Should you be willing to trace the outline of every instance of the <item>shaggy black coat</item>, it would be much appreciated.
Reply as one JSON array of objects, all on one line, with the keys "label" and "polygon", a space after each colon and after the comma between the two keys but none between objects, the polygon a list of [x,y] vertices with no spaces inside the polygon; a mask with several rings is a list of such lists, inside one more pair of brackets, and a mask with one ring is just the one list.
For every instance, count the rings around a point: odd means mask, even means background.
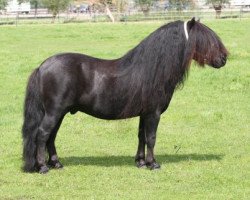
[{"label": "shaggy black coat", "polygon": [[[196,60],[199,65],[203,66],[207,64],[213,67],[218,68],[225,65],[228,53],[218,36],[211,29],[193,19],[187,23],[188,40],[184,31],[184,22],[178,21],[167,24],[159,28],[121,58],[113,60],[104,60],[77,53],[66,53],[52,56],[43,62],[40,67],[35,70],[30,77],[27,88],[24,110],[23,139],[23,149],[24,171],[29,172],[39,170],[40,173],[46,173],[49,169],[47,165],[57,168],[61,168],[54,143],[57,132],[66,113],[70,112],[72,114],[81,111],[93,116],[104,119],[121,119],[140,116],[139,131],[139,144],[135,160],[138,167],[149,166],[152,170],[161,167],[155,160],[153,151],[156,138],[156,131],[161,115],[167,108],[176,87],[184,81],[192,59]],[[48,151],[49,157],[48,163],[46,163],[46,150]],[[147,153],[145,157],[145,149],[147,145]]]}]

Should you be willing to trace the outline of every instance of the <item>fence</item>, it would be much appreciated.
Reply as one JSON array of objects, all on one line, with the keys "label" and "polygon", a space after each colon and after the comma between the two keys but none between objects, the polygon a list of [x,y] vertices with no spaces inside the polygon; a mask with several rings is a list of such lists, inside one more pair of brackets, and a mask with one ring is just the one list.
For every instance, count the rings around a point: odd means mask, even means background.
[{"label": "fence", "polygon": [[[156,10],[151,11],[146,15],[144,15],[143,12],[136,10],[132,10],[122,13],[112,12],[116,22],[146,21],[155,20],[159,21],[162,20],[167,21],[179,19],[184,20],[189,19],[194,16],[201,19],[212,19],[216,17],[215,9],[194,9],[192,10],[185,10],[181,11],[173,10],[160,10],[162,11]],[[33,13],[27,14],[0,14],[0,25],[12,24],[15,25],[19,24],[23,24],[52,23],[52,14],[42,12],[35,15]],[[55,23],[70,23],[93,22],[109,22],[110,20],[106,14],[97,12],[85,13],[73,13],[67,12],[69,13],[62,13],[56,18]],[[223,9],[221,13],[220,18],[224,19],[227,18],[236,18],[240,19],[245,18],[250,18],[250,9],[235,8],[237,9]]]}]

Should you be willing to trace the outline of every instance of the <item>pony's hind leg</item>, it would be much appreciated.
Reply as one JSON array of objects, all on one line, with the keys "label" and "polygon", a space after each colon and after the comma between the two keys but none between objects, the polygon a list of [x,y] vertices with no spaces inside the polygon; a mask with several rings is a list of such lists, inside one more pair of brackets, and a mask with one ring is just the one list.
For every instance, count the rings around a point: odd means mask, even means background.
[{"label": "pony's hind leg", "polygon": [[139,143],[138,144],[138,148],[135,158],[136,165],[138,168],[142,168],[146,167],[145,156],[145,134],[144,125],[144,121],[142,117],[140,117],[139,127],[138,136]]},{"label": "pony's hind leg", "polygon": [[37,166],[38,164],[39,173],[45,173],[49,171],[49,169],[46,164],[46,144],[55,127],[56,127],[60,119],[60,118],[58,115],[45,113],[45,115],[39,127],[37,138]]},{"label": "pony's hind leg", "polygon": [[56,126],[53,130],[49,137],[49,138],[46,145],[47,145],[47,148],[49,156],[48,164],[50,167],[58,169],[63,168],[63,166],[59,161],[59,160],[56,149],[55,144],[55,139],[58,131],[63,120],[64,116],[64,114],[58,122]]}]

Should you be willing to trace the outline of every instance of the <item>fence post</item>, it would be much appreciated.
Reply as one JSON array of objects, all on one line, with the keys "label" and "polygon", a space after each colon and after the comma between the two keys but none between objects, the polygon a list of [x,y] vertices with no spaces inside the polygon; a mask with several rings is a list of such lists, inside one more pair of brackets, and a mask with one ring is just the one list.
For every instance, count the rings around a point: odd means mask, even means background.
[{"label": "fence post", "polygon": [[19,12],[17,10],[16,16],[16,20],[15,23],[17,27],[19,16]]}]

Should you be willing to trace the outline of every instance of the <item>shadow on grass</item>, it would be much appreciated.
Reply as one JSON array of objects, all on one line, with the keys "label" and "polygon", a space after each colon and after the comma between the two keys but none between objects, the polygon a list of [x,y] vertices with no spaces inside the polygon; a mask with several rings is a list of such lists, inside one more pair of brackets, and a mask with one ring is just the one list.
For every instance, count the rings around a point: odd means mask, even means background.
[{"label": "shadow on grass", "polygon": [[[83,157],[77,157],[71,156],[73,157],[66,157],[60,158],[61,163],[66,166],[73,165],[83,165],[88,166],[86,165],[101,166],[105,167],[118,166],[130,166],[134,165],[134,157],[130,156],[103,156]],[[159,163],[175,163],[179,162],[196,161],[208,161],[215,160],[220,161],[223,157],[223,155],[209,154],[168,154],[166,155],[156,155],[156,158]]]}]

